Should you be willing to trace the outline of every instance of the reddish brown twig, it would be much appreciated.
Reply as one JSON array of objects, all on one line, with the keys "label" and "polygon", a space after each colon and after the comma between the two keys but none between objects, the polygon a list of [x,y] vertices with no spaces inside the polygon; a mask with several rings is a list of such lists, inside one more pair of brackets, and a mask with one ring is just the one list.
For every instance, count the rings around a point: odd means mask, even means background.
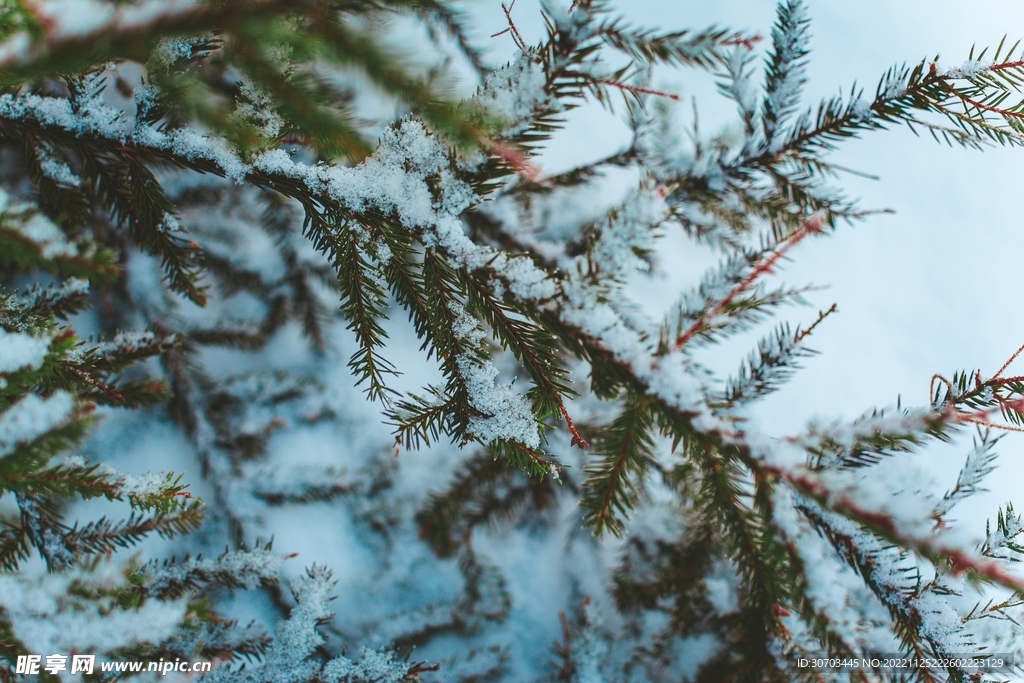
[{"label": "reddish brown twig", "polygon": [[945,385],[947,389],[947,396],[952,397],[954,393],[954,389],[952,383],[948,379],[941,375],[935,374],[931,379],[929,387],[929,402],[935,400],[936,393],[935,386],[936,381],[938,381]]},{"label": "reddish brown twig", "polygon": [[956,412],[956,419],[960,422],[976,424],[1007,431],[1024,432],[1024,428],[1014,426],[995,423],[991,422],[990,417],[997,409],[1002,413],[1010,411],[1018,413],[1024,413],[1024,398],[1008,400],[997,396],[996,400],[999,407],[968,413]]},{"label": "reddish brown twig", "polygon": [[1024,428],[992,422],[990,416],[997,410],[1004,413],[1010,411],[1024,414],[1024,398],[1010,400],[997,395],[993,396],[999,407],[972,412],[962,412],[952,408],[955,403],[961,403],[968,398],[979,394],[986,388],[996,388],[1011,383],[1024,381],[1024,376],[1015,376],[1004,379],[997,376],[1024,350],[1023,346],[1002,366],[995,376],[986,381],[982,381],[980,371],[975,372],[975,388],[956,397],[953,383],[943,376],[937,374],[932,377],[930,384],[930,401],[934,399],[936,381],[946,385],[948,398],[947,409],[954,409],[951,417],[957,422],[966,423],[1007,431],[1024,432]]},{"label": "reddish brown twig", "polygon": [[[978,394],[986,388],[998,388],[1013,383],[1024,382],[1024,375],[1013,376],[1004,378],[1000,376],[1024,351],[1024,344],[1008,358],[992,377],[983,381],[980,370],[976,370],[974,379],[975,385],[974,389],[958,397],[956,402],[962,402],[964,398]],[[1024,431],[1024,429],[992,423],[989,419],[989,411],[979,411],[974,413],[958,413],[960,421],[1013,431]],[[1007,400],[996,394],[995,399],[999,405],[999,409],[1003,411],[1011,410],[1018,413],[1024,413],[1024,399]],[[930,392],[934,397],[935,391],[935,382],[938,381],[946,385],[949,396],[953,396],[954,390],[952,382],[940,375],[933,375],[930,386]]]},{"label": "reddish brown twig", "polygon": [[638,94],[644,94],[662,97],[670,99],[674,101],[680,101],[681,99],[679,95],[674,94],[639,86],[632,85],[609,79],[598,79],[599,83],[615,87],[625,91],[632,92]]},{"label": "reddish brown twig", "polygon": [[560,468],[545,460],[528,448],[516,442],[512,442],[514,446],[540,465],[546,470],[553,472],[557,475],[561,475],[561,468]]},{"label": "reddish brown twig", "polygon": [[586,448],[590,445],[589,441],[583,438],[563,403],[559,401],[559,406],[568,427],[572,435],[572,438],[570,446],[577,446],[582,449]]},{"label": "reddish brown twig", "polygon": [[722,45],[727,46],[742,46],[749,50],[753,50],[755,45],[763,39],[761,35],[755,34],[755,35],[746,37],[738,36],[726,40],[722,42]]},{"label": "reddish brown twig", "polygon": [[963,423],[973,424],[987,428],[989,428],[1012,432],[1019,432],[1024,433],[1024,428],[1008,425],[998,423],[994,423],[987,419],[977,419],[966,417],[958,419]]},{"label": "reddish brown twig", "polygon": [[501,6],[506,16],[509,27],[504,30],[492,35],[492,38],[500,36],[510,32],[516,45],[520,50],[526,50],[526,44],[514,23],[510,13],[514,7],[516,0],[512,0],[511,4],[506,6],[503,2]]},{"label": "reddish brown twig", "polygon": [[984,104],[964,95],[951,86],[945,85],[947,90],[963,101],[981,110],[999,114],[1000,115],[1009,118],[1024,119],[1024,113],[1001,108]]},{"label": "reddish brown twig", "polygon": [[[964,94],[948,83],[943,80],[941,83],[943,88],[948,92],[962,101],[982,111],[987,111],[998,114],[1007,118],[1024,119],[1024,113],[998,107],[980,102]],[[1020,62],[1014,62],[995,65],[985,68],[984,71],[995,71],[1010,68],[1024,64]],[[933,76],[937,76],[944,79],[950,77],[938,73],[938,65],[933,61],[930,66],[930,71]]]},{"label": "reddish brown twig", "polygon": [[674,345],[674,349],[678,350],[682,348],[706,327],[708,323],[724,311],[733,300],[747,290],[762,276],[770,272],[774,266],[793,247],[809,235],[823,230],[821,215],[815,214],[806,221],[799,229],[758,265],[753,270],[750,274],[739,283],[721,300],[717,303],[711,311],[703,315],[688,329],[678,337]]},{"label": "reddish brown twig", "polygon": [[1016,60],[1018,61],[999,63],[1001,64],[994,64],[989,66],[985,70],[990,72],[1003,70],[1011,68],[1017,68],[1024,67],[1024,60]]},{"label": "reddish brown twig", "polygon": [[439,664],[428,665],[424,663],[415,663],[406,673],[407,676],[415,678],[419,678],[421,673],[430,672],[435,672],[441,670],[441,665]]},{"label": "reddish brown twig", "polygon": [[[1000,71],[1012,68],[1017,68],[1024,67],[1024,60],[1017,60],[1019,61],[1005,62],[997,64],[993,64],[981,70],[981,71],[986,72]],[[933,63],[932,66],[932,71],[937,72],[937,64]],[[964,78],[963,76],[957,77],[946,75],[947,78]]]},{"label": "reddish brown twig", "polygon": [[71,372],[75,374],[83,380],[103,393],[109,396],[119,403],[127,402],[123,395],[118,392],[112,387],[96,379],[84,372],[72,366],[65,364],[64,367]]},{"label": "reddish brown twig", "polygon": [[1016,590],[1024,590],[1024,581],[1008,572],[1002,565],[982,557],[975,557],[961,549],[945,545],[938,539],[931,537],[924,538],[903,533],[892,517],[885,513],[865,508],[849,497],[830,489],[816,477],[791,471],[775,465],[765,463],[754,466],[759,470],[774,475],[836,512],[874,528],[878,532],[912,550],[918,551],[925,556],[941,556],[949,561],[955,574],[970,571],[997,584]]},{"label": "reddish brown twig", "polygon": [[837,312],[837,304],[833,303],[830,308],[823,312],[819,312],[818,317],[814,323],[805,330],[801,331],[795,338],[795,342],[799,343],[812,334],[816,327],[832,314]]},{"label": "reddish brown twig", "polygon": [[1009,358],[999,369],[992,377],[994,379],[999,378],[1002,373],[1011,365],[1024,350],[1024,345],[1021,345]]},{"label": "reddish brown twig", "polygon": [[541,169],[530,161],[527,157],[514,147],[501,142],[487,141],[486,144],[489,152],[506,163],[522,177],[531,182],[535,182],[541,177]]}]

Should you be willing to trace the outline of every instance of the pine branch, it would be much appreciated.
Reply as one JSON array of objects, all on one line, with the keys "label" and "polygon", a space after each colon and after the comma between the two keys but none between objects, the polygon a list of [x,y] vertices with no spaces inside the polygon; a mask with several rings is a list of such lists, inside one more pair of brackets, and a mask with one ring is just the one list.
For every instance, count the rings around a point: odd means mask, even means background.
[{"label": "pine branch", "polygon": [[752,352],[735,376],[728,380],[721,401],[729,407],[759,399],[777,390],[799,367],[799,359],[811,356],[815,353],[802,344],[806,331],[801,330],[791,331],[787,323],[776,328],[772,335],[759,340],[756,351]]},{"label": "pine branch", "polygon": [[129,548],[137,544],[147,535],[155,533],[166,539],[196,531],[200,527],[202,513],[200,504],[194,501],[179,512],[146,516],[134,513],[125,520],[117,523],[102,518],[79,527],[73,527],[64,534],[62,540],[66,547],[73,552],[93,554],[109,554],[120,548]]},{"label": "pine branch", "polygon": [[[85,35],[60,21],[61,17],[44,17],[52,25],[45,35],[35,36],[28,49],[9,51],[0,63],[5,75],[0,81],[6,84],[19,83],[55,73],[78,73],[96,65],[122,59],[133,59],[144,63],[158,37],[165,35],[200,33],[212,26],[224,27],[291,12],[305,4],[294,0],[265,0],[255,5],[246,5],[245,12],[239,12],[237,4],[231,3],[221,6],[171,4],[147,15],[145,8],[126,6]],[[6,40],[15,43],[22,38],[16,34]]]},{"label": "pine branch", "polygon": [[822,231],[821,218],[813,216],[803,224],[799,230],[790,236],[776,249],[754,267],[746,277],[742,280],[727,294],[718,301],[711,309],[680,335],[676,339],[674,343],[674,349],[679,350],[703,330],[719,315],[726,311],[734,300],[750,288],[763,275],[771,272],[776,263],[783,258],[788,250],[811,234]]},{"label": "pine branch", "polygon": [[969,497],[982,490],[980,486],[981,480],[993,471],[996,455],[994,448],[999,439],[990,437],[989,431],[980,432],[980,438],[975,439],[974,446],[968,454],[965,463],[958,476],[955,486],[944,495],[942,500],[937,506],[934,513],[940,519],[962,500]]},{"label": "pine branch", "polygon": [[999,564],[980,557],[975,557],[960,547],[903,529],[886,513],[865,507],[845,494],[833,491],[813,476],[788,471],[774,465],[764,465],[761,470],[783,480],[825,508],[863,525],[898,548],[907,548],[936,563],[951,565],[954,571],[967,573],[981,581],[987,581],[1015,590],[1024,590],[1024,582],[1015,577]]},{"label": "pine branch", "polygon": [[384,311],[387,305],[386,290],[379,274],[379,267],[360,247],[353,228],[346,226],[341,229],[343,250],[336,257],[336,266],[339,276],[338,284],[343,298],[342,312],[349,321],[348,328],[355,333],[361,348],[349,359],[349,367],[357,378],[357,385],[366,382],[366,395],[372,400],[388,403],[393,392],[385,385],[384,374],[397,374],[393,365],[378,355],[377,349],[383,346],[386,334],[379,321],[388,319]]},{"label": "pine branch", "polygon": [[660,34],[650,29],[636,29],[623,24],[620,20],[611,20],[596,27],[595,34],[611,47],[624,53],[637,62],[678,66],[694,66],[710,70],[722,64],[726,58],[726,49],[748,39],[741,34],[713,27],[702,31],[679,31]]},{"label": "pine branch", "polygon": [[136,591],[142,598],[175,599],[211,585],[251,589],[258,585],[276,581],[280,561],[271,551],[271,542],[263,546],[231,552],[226,551],[215,560],[204,560],[200,555],[194,558],[186,557],[179,561],[173,558],[160,563],[152,562],[138,568],[133,578],[139,582]]},{"label": "pine branch", "polygon": [[517,310],[493,296],[490,285],[483,274],[478,272],[473,274],[462,272],[461,277],[462,285],[469,294],[468,302],[472,310],[480,312],[481,316],[490,328],[501,347],[509,349],[529,374],[534,384],[530,392],[534,405],[534,413],[539,421],[552,416],[561,417],[564,399],[576,395],[568,383],[558,350],[556,338],[531,321],[517,318]]},{"label": "pine branch", "polygon": [[772,31],[773,48],[768,58],[766,73],[765,96],[762,107],[762,128],[766,147],[772,148],[776,132],[796,110],[799,104],[802,87],[806,81],[805,70],[810,21],[801,0],[789,0],[779,4],[777,21]]},{"label": "pine branch", "polygon": [[542,520],[556,508],[558,491],[550,477],[537,478],[529,477],[487,451],[479,451],[477,455],[469,459],[450,486],[442,492],[433,494],[416,515],[420,537],[426,540],[439,557],[450,557],[466,544],[477,527],[509,527],[516,523],[530,523],[534,520]]},{"label": "pine branch", "polygon": [[583,497],[580,503],[585,510],[584,522],[597,536],[607,531],[619,537],[625,532],[624,518],[636,507],[640,493],[639,488],[654,456],[654,443],[650,436],[654,420],[645,397],[629,396],[623,411],[611,424],[597,432],[594,446],[595,454],[602,458],[598,462],[590,464],[583,470],[587,477],[583,483]]}]

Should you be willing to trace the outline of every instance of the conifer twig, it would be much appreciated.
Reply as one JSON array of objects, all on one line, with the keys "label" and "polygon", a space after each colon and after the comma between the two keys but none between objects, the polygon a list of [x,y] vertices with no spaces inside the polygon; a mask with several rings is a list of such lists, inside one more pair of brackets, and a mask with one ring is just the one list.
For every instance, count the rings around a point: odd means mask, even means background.
[{"label": "conifer twig", "polygon": [[837,312],[837,304],[833,303],[828,309],[822,312],[819,312],[818,316],[814,323],[805,330],[801,331],[795,338],[794,342],[798,343],[812,334],[816,327],[824,321],[830,315]]},{"label": "conifer twig", "polygon": [[930,558],[946,558],[956,573],[969,572],[1001,586],[1024,593],[1024,580],[1010,573],[999,563],[969,554],[963,549],[945,544],[933,538],[907,534],[899,527],[891,516],[863,506],[846,495],[833,491],[817,478],[768,463],[759,463],[752,465],[756,470],[773,475],[787,482],[797,490],[812,498],[825,507],[864,524],[887,538]]},{"label": "conifer twig", "polygon": [[119,403],[126,403],[126,398],[112,387],[96,379],[90,375],[68,364],[64,364],[65,368],[79,377],[84,381],[96,388]]},{"label": "conifer twig", "polygon": [[682,101],[679,95],[649,88],[624,83],[616,80],[608,79],[598,79],[596,82],[618,88],[624,91],[631,92],[635,94],[643,94],[666,98],[676,101]]},{"label": "conifer twig", "polygon": [[766,259],[759,264],[739,283],[707,313],[703,315],[696,321],[681,335],[677,338],[674,344],[674,349],[678,351],[705,328],[708,323],[724,311],[732,301],[752,286],[761,276],[771,272],[772,267],[781,260],[789,250],[809,235],[823,231],[821,215],[815,214],[810,218]]},{"label": "conifer twig", "polygon": [[1002,374],[1021,354],[1024,350],[1024,345],[1021,345],[1007,360],[992,377],[994,379],[999,378]]},{"label": "conifer twig", "polygon": [[572,434],[572,438],[570,446],[577,446],[581,449],[586,449],[591,443],[582,437],[566,408],[563,401],[559,401],[559,407],[566,422],[567,426]]},{"label": "conifer twig", "polygon": [[519,49],[524,51],[527,49],[526,44],[518,30],[512,18],[511,13],[514,7],[516,0],[512,0],[511,4],[507,5],[503,2],[501,6],[509,25],[506,29],[491,36],[492,38],[501,36],[507,33],[511,33],[514,42]]}]

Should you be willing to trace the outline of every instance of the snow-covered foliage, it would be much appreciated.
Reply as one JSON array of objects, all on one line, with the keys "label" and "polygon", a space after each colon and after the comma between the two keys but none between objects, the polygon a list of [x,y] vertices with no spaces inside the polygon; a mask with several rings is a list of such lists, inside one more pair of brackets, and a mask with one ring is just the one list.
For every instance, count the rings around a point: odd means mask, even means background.
[{"label": "snow-covered foliage", "polygon": [[[1005,372],[937,375],[928,406],[871,411],[853,422],[813,423],[799,435],[764,434],[748,411],[791,378],[835,306],[798,325],[778,324],[725,376],[707,359],[715,342],[747,339],[755,327],[809,290],[770,285],[775,270],[809,241],[865,215],[833,188],[827,153],[844,137],[901,123],[961,145],[1024,144],[1018,105],[1006,104],[1024,72],[1013,52],[982,53],[951,70],[928,61],[886,72],[872,97],[855,91],[803,109],[811,7],[799,0],[781,3],[761,84],[757,36],[719,30],[666,32],[631,27],[600,0],[544,5],[546,35],[528,43],[504,7],[516,53],[508,65],[486,65],[452,5],[432,2],[121,2],[13,2],[0,28],[0,397],[0,680],[11,679],[19,656],[59,652],[139,659],[213,661],[203,680],[227,683],[396,683],[417,680],[473,681],[830,680],[837,672],[799,664],[815,653],[846,659],[876,652],[939,660],[914,670],[919,680],[964,680],[978,671],[956,657],[987,652],[1024,657],[1017,619],[1024,583],[1005,567],[1023,553],[1021,520],[1008,505],[983,535],[947,515],[981,490],[995,463],[995,431],[1024,423],[1024,381]],[[616,105],[623,96],[633,140],[625,150],[546,176],[535,160],[575,106]],[[665,65],[710,70],[739,110],[739,130],[714,137],[679,129],[674,95],[651,88],[652,72]],[[673,267],[678,232],[721,255],[656,321],[631,297],[637,282]],[[972,426],[979,432],[955,481],[933,481],[913,453]],[[399,60],[376,34],[394,30],[422,43],[416,65]],[[476,76],[461,102],[442,73],[457,58]],[[902,681],[899,669],[862,673]],[[614,193],[598,177],[614,168]]]},{"label": "snow-covered foliage", "polygon": [[0,576],[0,600],[14,636],[30,653],[49,653],[87,652],[110,657],[110,653],[142,643],[158,644],[169,639],[179,628],[187,610],[187,601],[149,601],[136,609],[119,606],[116,596],[117,578],[124,584],[124,577],[105,569],[106,577],[101,572],[80,570],[31,578],[18,576]]}]

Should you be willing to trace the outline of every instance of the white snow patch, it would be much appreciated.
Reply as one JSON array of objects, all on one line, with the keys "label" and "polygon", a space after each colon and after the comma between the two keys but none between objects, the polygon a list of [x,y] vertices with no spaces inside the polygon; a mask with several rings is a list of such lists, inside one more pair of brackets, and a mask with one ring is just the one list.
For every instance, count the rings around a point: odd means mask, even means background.
[{"label": "white snow patch", "polygon": [[[536,420],[528,399],[516,391],[511,384],[497,384],[495,380],[499,371],[490,360],[484,360],[468,355],[457,357],[458,368],[466,387],[470,403],[481,415],[472,417],[470,421],[470,432],[484,444],[499,440],[513,440],[532,448],[539,447],[540,441]],[[452,332],[470,347],[477,347],[484,338],[483,332],[461,304],[450,302],[449,307],[455,317]]]},{"label": "white snow patch", "polygon": [[170,602],[148,601],[137,609],[126,610],[118,607],[113,597],[100,595],[99,600],[90,600],[68,593],[74,582],[94,583],[99,576],[95,573],[70,573],[44,575],[34,579],[16,575],[0,575],[0,603],[16,637],[29,652],[42,653],[64,652],[107,653],[138,643],[160,643],[173,635],[185,614],[188,602],[184,599]]},{"label": "white snow patch", "polygon": [[531,54],[519,51],[511,63],[496,70],[488,76],[483,87],[473,101],[487,112],[508,124],[502,135],[510,136],[521,132],[527,127],[530,120],[542,106],[552,106],[553,101],[545,92],[546,77],[542,66],[536,62]]},{"label": "white snow patch", "polygon": [[981,73],[988,71],[989,66],[978,60],[966,60],[964,63],[957,67],[950,68],[943,72],[943,77],[951,79],[969,79]]},{"label": "white snow patch", "polygon": [[0,415],[0,457],[8,455],[20,444],[29,442],[64,424],[69,418],[74,407],[74,400],[68,392],[58,391],[46,399],[32,394],[27,395]]},{"label": "white snow patch", "polygon": [[42,336],[38,336],[22,333],[11,333],[0,329],[0,375],[12,373],[26,368],[37,371],[41,366],[50,347],[50,338]]}]

